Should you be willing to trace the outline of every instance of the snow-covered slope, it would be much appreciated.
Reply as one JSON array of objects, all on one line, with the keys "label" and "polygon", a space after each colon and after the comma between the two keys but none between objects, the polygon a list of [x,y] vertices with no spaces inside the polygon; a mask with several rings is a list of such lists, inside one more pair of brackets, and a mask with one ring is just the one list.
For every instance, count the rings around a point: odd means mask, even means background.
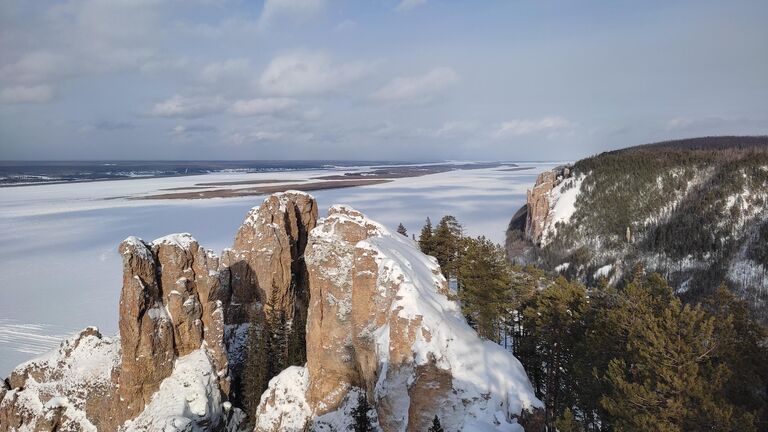
[{"label": "snow-covered slope", "polygon": [[565,180],[550,191],[549,196],[550,209],[545,222],[544,229],[542,234],[541,243],[546,244],[551,236],[556,235],[559,224],[567,224],[576,210],[576,202],[581,190],[585,175],[581,174],[572,178]]}]

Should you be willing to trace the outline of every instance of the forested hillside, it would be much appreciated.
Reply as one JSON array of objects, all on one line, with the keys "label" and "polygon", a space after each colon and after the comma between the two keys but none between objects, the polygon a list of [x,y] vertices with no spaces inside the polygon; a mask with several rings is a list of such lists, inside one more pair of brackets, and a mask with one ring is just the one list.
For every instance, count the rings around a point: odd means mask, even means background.
[{"label": "forested hillside", "polygon": [[[566,176],[560,176],[546,196],[550,209],[541,238],[531,238],[520,225],[521,218],[518,214],[509,228],[507,248],[511,260],[535,264],[546,270],[591,284],[604,277],[612,284],[621,282],[636,264],[663,275],[684,300],[698,300],[712,293],[724,281],[757,311],[763,320],[768,319],[768,137],[711,137],[659,143],[599,154],[576,162]],[[569,190],[575,191],[575,201],[564,212],[557,201]]]},{"label": "forested hillside", "polygon": [[515,266],[506,261],[503,248],[482,237],[472,238],[464,236],[459,222],[453,216],[444,216],[434,228],[428,219],[419,237],[420,249],[436,257],[445,275],[455,281],[456,293],[467,321],[481,336],[510,350],[521,361],[538,397],[544,404],[540,427],[565,432],[652,431],[686,432],[711,431],[763,431],[768,427],[768,370],[765,366],[768,361],[767,329],[756,321],[746,302],[739,299],[724,284],[692,305],[682,302],[661,275],[647,272],[639,264],[616,286],[607,285],[607,279],[588,285],[554,276],[532,266]]}]

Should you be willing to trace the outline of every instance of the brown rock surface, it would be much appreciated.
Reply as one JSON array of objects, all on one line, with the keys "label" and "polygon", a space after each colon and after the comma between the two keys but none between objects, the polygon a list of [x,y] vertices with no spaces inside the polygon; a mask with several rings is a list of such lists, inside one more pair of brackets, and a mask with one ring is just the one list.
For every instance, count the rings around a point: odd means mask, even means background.
[{"label": "brown rock surface", "polygon": [[527,209],[526,236],[535,243],[539,243],[544,229],[545,224],[550,208],[549,195],[556,183],[556,173],[553,171],[547,171],[539,174],[533,189],[527,191]]},{"label": "brown rock surface", "polygon": [[317,206],[313,197],[303,192],[291,191],[272,195],[260,206],[252,209],[238,231],[232,250],[225,251],[222,261],[227,270],[232,295],[231,304],[232,310],[227,315],[227,323],[251,322],[260,305],[268,303],[274,293],[276,301],[274,307],[285,312],[287,317],[291,318],[295,307],[305,308],[308,294],[306,268],[301,258],[304,252],[308,232],[314,228],[317,222]]}]

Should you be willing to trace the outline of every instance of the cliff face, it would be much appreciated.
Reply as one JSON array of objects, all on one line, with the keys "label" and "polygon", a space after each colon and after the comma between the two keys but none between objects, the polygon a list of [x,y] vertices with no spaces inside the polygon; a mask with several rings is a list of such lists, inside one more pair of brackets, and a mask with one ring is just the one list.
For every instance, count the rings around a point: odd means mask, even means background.
[{"label": "cliff face", "polygon": [[[345,429],[360,394],[365,394],[374,407],[377,425],[384,431],[425,430],[436,413],[448,429],[479,429],[519,430],[518,417],[539,406],[519,361],[495,344],[480,340],[465,321],[456,302],[452,300],[435,259],[421,254],[412,240],[394,234],[349,207],[336,206],[319,222],[313,197],[293,191],[268,197],[260,207],[252,209],[237,234],[233,248],[225,251],[220,259],[188,234],[174,234],[149,242],[131,236],[118,246],[123,259],[123,283],[120,300],[119,338],[105,338],[93,327],[62,343],[59,349],[16,368],[8,380],[0,382],[0,431],[240,431],[256,422],[258,431]],[[307,313],[307,367],[290,367],[272,380],[260,403],[258,419],[247,419],[234,403],[240,371],[256,365],[246,364],[242,353],[247,340],[241,337],[258,316],[271,313],[266,304],[290,314]]]},{"label": "cliff face", "polygon": [[447,285],[435,260],[422,254],[411,240],[392,233],[349,207],[335,206],[310,235],[306,255],[311,290],[307,332],[307,368],[290,368],[276,378],[262,397],[257,431],[302,430],[308,424],[317,429],[345,427],[346,414],[356,403],[358,394],[364,393],[375,410],[378,426],[385,431],[422,431],[429,427],[434,416],[438,415],[446,430],[469,430],[480,427],[515,430],[521,412],[539,406],[522,367],[512,355],[493,343],[481,340],[466,323],[456,302],[450,299]]},{"label": "cliff face", "polygon": [[276,300],[275,307],[285,312],[288,319],[292,318],[295,307],[306,309],[308,291],[306,269],[302,259],[306,245],[308,232],[314,228],[317,222],[317,204],[311,196],[301,193],[272,194],[261,206],[252,209],[239,229],[232,249],[224,251],[223,260],[232,294],[228,316],[228,324],[237,324],[253,320],[253,315],[258,312],[257,305],[272,298]]},{"label": "cliff face", "polygon": [[543,236],[547,227],[551,222],[553,199],[552,192],[558,186],[566,179],[570,177],[571,171],[570,167],[559,167],[552,170],[543,172],[538,176],[533,188],[527,191],[527,200],[526,202],[527,214],[525,226],[525,234],[528,239],[536,244],[540,244]]},{"label": "cliff face", "polygon": [[721,282],[725,282],[741,297],[750,302],[764,321],[768,319],[768,168],[768,139],[757,137],[725,137],[642,146],[599,155],[576,162],[570,176],[549,172],[541,174],[528,196],[525,224],[520,223],[520,213],[514,216],[507,233],[507,249],[510,260],[533,264],[591,284],[604,277],[611,283],[617,283],[627,276],[636,264],[641,264],[647,272],[659,272],[668,279],[682,297],[694,301],[712,292]]}]

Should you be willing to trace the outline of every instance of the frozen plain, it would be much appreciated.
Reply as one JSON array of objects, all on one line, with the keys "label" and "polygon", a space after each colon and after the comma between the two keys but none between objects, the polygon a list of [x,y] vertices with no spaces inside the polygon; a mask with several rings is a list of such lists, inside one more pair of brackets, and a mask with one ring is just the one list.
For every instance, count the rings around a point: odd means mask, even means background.
[{"label": "frozen plain", "polygon": [[[0,189],[0,376],[6,376],[14,366],[58,345],[59,341],[89,325],[97,325],[106,336],[117,333],[117,313],[122,274],[117,245],[130,234],[149,240],[171,233],[190,232],[203,246],[218,252],[232,244],[235,233],[249,209],[264,201],[260,196],[195,200],[131,200],[126,197],[155,193],[163,189],[191,186],[195,183],[252,180],[284,180],[288,183],[330,173],[325,170],[255,173],[221,173],[196,176],[5,188]],[[512,172],[501,168],[453,171],[419,177],[397,179],[385,184],[311,192],[318,200],[321,217],[332,203],[348,204],[392,229],[402,222],[416,236],[428,216],[436,223],[442,215],[451,214],[457,217],[469,235],[484,235],[499,243],[503,242],[506,226],[513,213],[524,203],[527,189],[532,186],[538,173],[557,164],[518,164],[532,169]]]}]

